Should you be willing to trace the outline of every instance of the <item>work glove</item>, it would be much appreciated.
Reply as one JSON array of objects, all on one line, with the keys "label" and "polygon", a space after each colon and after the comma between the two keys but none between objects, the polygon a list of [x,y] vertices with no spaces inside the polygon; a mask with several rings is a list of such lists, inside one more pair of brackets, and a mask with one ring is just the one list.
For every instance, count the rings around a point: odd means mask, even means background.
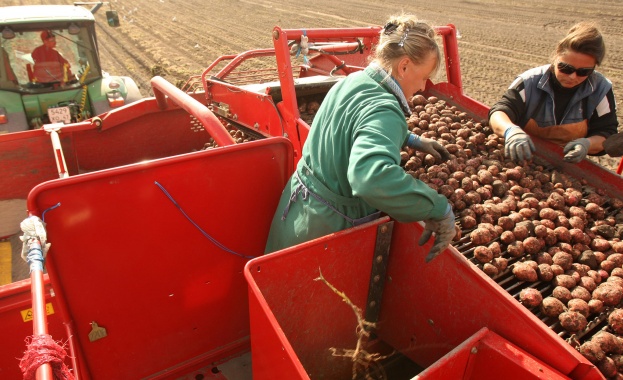
[{"label": "work glove", "polygon": [[427,138],[421,137],[412,133],[411,133],[407,140],[407,147],[430,154],[434,157],[437,162],[443,162],[448,160],[451,156],[447,149],[435,140]]},{"label": "work glove", "polygon": [[[50,247],[51,243],[47,243],[47,234],[44,223],[38,216],[29,216],[20,223],[20,225],[23,235],[19,237],[23,243],[21,257],[25,261],[31,265],[31,272],[34,266],[42,271],[42,263]],[[41,246],[41,251],[39,255],[38,250],[31,250],[30,243],[32,239],[38,240]]]},{"label": "work glove", "polygon": [[456,232],[455,221],[455,217],[450,205],[448,204],[445,215],[440,219],[435,220],[431,219],[424,221],[425,225],[425,228],[419,241],[420,246],[424,245],[430,238],[433,233],[435,234],[435,239],[432,247],[425,259],[425,262],[429,262],[447,248],[455,236]]},{"label": "work glove", "polygon": [[577,163],[584,159],[586,156],[590,147],[590,141],[586,138],[580,138],[570,142],[566,144],[563,150],[564,155],[563,160],[570,163]]},{"label": "work glove", "polygon": [[534,145],[530,137],[525,133],[523,129],[517,126],[513,126],[506,129],[504,133],[505,143],[505,157],[509,158],[516,163],[518,163],[522,161],[531,159],[532,153],[535,149]]}]

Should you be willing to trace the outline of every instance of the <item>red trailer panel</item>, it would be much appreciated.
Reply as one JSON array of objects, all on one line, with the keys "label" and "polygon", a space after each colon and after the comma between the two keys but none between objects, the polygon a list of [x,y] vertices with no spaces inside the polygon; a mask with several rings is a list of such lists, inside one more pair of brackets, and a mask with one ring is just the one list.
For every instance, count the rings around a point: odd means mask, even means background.
[{"label": "red trailer panel", "polygon": [[[49,241],[52,245],[47,258],[47,267],[54,286],[63,323],[73,326],[80,378],[104,379],[173,378],[248,351],[249,340],[247,289],[241,270],[248,259],[262,254],[270,222],[281,191],[292,170],[292,147],[286,139],[277,138],[204,151],[47,182],[36,187],[29,196],[29,210],[38,215],[45,214]],[[107,330],[105,335],[92,324]],[[92,340],[93,334],[101,339]]]}]

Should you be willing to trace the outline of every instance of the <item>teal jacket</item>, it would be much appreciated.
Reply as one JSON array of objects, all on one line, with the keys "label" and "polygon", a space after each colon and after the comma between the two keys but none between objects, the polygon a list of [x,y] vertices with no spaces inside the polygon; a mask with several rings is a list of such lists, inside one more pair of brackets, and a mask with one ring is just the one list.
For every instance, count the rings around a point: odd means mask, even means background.
[{"label": "teal jacket", "polygon": [[[405,116],[396,97],[384,82],[393,79],[384,77],[375,66],[369,66],[363,71],[350,75],[337,84],[328,92],[315,117],[294,175],[286,185],[273,219],[265,251],[268,253],[354,226],[335,210],[353,219],[362,218],[381,210],[399,222],[410,222],[441,218],[445,214],[448,204],[448,200],[424,183],[415,179],[400,166],[400,152],[409,133]],[[312,195],[300,190],[299,178]]]}]

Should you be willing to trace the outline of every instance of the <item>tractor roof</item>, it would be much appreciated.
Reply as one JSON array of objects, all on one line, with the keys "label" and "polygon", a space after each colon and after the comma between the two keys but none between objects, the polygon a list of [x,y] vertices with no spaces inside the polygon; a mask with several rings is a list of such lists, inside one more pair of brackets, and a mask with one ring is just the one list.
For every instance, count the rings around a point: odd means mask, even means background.
[{"label": "tractor roof", "polygon": [[16,6],[0,7],[0,25],[9,25],[28,24],[42,22],[83,21],[94,21],[94,17],[92,13],[84,7],[69,5],[27,5],[25,6]]}]

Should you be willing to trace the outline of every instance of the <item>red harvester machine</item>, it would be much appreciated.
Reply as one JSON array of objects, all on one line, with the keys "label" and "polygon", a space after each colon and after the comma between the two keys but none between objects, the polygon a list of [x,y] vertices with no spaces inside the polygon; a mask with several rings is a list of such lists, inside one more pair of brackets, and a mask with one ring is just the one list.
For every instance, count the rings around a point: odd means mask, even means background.
[{"label": "red harvester machine", "polygon": [[[91,121],[0,136],[0,175],[6,179],[0,186],[1,202],[27,198],[27,211],[44,219],[51,247],[46,260],[47,275],[35,270],[29,279],[0,287],[0,323],[3,339],[0,376],[7,379],[20,379],[19,359],[25,354],[27,336],[49,334],[64,345],[69,355],[64,361],[77,379],[339,379],[367,375],[392,379],[602,379],[601,372],[534,312],[521,305],[515,297],[524,285],[515,281],[500,283],[484,274],[457,244],[426,265],[423,260],[430,246],[418,247],[421,224],[403,224],[384,218],[268,255],[262,255],[272,216],[284,185],[293,171],[309,129],[302,104],[319,99],[341,78],[364,67],[381,28],[285,30],[277,27],[273,31],[274,47],[221,57],[181,91],[158,76],[151,81],[156,96],[113,110]],[[436,28],[444,43],[446,82],[430,83],[426,91],[470,113],[476,120],[486,118],[487,107],[463,94],[455,27],[450,25]],[[623,180],[619,176],[587,161],[571,166],[561,161],[561,148],[537,140],[539,156],[561,171],[580,176],[620,199]],[[375,326],[363,352],[357,350],[357,314],[328,284],[348,297]],[[304,35],[309,38],[309,52],[298,65],[291,53]],[[37,379],[52,379],[51,364],[43,364],[37,371]],[[252,141],[235,143],[239,136],[250,136]]]}]

